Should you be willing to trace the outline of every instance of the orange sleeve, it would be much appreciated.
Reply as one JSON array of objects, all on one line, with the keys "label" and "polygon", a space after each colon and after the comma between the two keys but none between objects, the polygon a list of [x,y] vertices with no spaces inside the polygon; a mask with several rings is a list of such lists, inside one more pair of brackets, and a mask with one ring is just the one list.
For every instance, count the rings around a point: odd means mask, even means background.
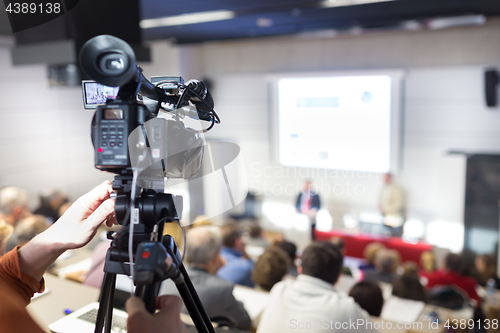
[{"label": "orange sleeve", "polygon": [[38,333],[44,332],[34,321],[29,315],[25,308],[29,303],[31,298],[35,292],[40,292],[44,290],[44,280],[38,281],[31,277],[20,272],[18,256],[18,246],[4,256],[0,258],[0,332],[5,333]]}]

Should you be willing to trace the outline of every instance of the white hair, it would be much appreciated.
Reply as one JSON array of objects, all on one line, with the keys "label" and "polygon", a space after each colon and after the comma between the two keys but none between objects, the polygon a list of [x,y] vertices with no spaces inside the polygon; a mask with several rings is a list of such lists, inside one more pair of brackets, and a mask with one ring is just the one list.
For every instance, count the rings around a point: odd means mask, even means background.
[{"label": "white hair", "polygon": [[220,252],[222,245],[222,238],[220,228],[215,226],[201,226],[189,230],[186,237],[186,252],[185,259],[188,264],[200,264],[205,265],[210,263],[218,252]]},{"label": "white hair", "polygon": [[7,216],[11,214],[16,207],[28,208],[28,196],[25,190],[15,187],[7,187],[0,190],[0,212]]}]

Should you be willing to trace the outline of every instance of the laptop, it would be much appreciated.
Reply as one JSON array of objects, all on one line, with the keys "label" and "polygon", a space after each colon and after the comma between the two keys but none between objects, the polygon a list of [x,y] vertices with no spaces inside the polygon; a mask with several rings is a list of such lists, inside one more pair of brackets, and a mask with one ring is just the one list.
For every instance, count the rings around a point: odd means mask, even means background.
[{"label": "laptop", "polygon": [[[99,302],[93,302],[53,323],[48,326],[51,332],[56,333],[94,333],[97,314],[99,307]],[[126,312],[117,309],[113,309],[113,315],[111,332],[116,333],[126,333],[127,329],[126,325],[128,316]]]},{"label": "laptop", "polygon": [[[51,324],[48,326],[52,333],[94,333],[99,306],[99,302],[93,302],[80,309]],[[127,314],[124,310],[124,306],[126,301],[135,290],[128,277],[123,275],[117,275],[116,279],[113,308],[112,331],[110,332],[117,333],[127,332],[126,328]]]}]

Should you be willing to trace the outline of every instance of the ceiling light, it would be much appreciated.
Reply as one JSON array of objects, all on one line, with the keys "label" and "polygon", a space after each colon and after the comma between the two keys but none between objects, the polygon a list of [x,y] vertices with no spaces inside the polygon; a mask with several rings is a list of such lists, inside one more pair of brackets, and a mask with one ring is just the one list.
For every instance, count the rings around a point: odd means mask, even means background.
[{"label": "ceiling light", "polygon": [[349,6],[367,4],[374,3],[392,1],[396,1],[394,0],[326,0],[322,2],[320,6],[325,8],[336,7]]},{"label": "ceiling light", "polygon": [[486,21],[485,15],[465,15],[463,16],[451,17],[445,18],[433,19],[428,22],[427,25],[429,29],[435,30],[448,28],[460,26],[475,25],[483,25]]},{"label": "ceiling light", "polygon": [[193,24],[216,21],[225,20],[231,19],[235,17],[235,13],[233,11],[221,10],[219,11],[212,11],[192,13],[185,14],[173,16],[168,16],[159,18],[142,20],[140,23],[140,27],[144,29],[154,28],[166,26],[172,26]]}]

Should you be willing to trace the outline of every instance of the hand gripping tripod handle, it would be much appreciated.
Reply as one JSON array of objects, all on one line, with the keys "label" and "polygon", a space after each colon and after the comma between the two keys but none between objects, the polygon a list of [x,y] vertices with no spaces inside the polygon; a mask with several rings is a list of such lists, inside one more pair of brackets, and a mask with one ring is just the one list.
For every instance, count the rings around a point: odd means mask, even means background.
[{"label": "hand gripping tripod handle", "polygon": [[196,327],[199,333],[215,333],[215,331],[181,261],[178,253],[173,253],[177,249],[172,238],[167,235],[164,240],[166,246],[158,242],[144,242],[140,243],[137,249],[135,266],[134,283],[138,286],[144,286],[136,289],[136,295],[140,297],[144,300],[147,310],[154,314],[155,301],[159,291],[161,281],[169,278],[173,280]]}]

